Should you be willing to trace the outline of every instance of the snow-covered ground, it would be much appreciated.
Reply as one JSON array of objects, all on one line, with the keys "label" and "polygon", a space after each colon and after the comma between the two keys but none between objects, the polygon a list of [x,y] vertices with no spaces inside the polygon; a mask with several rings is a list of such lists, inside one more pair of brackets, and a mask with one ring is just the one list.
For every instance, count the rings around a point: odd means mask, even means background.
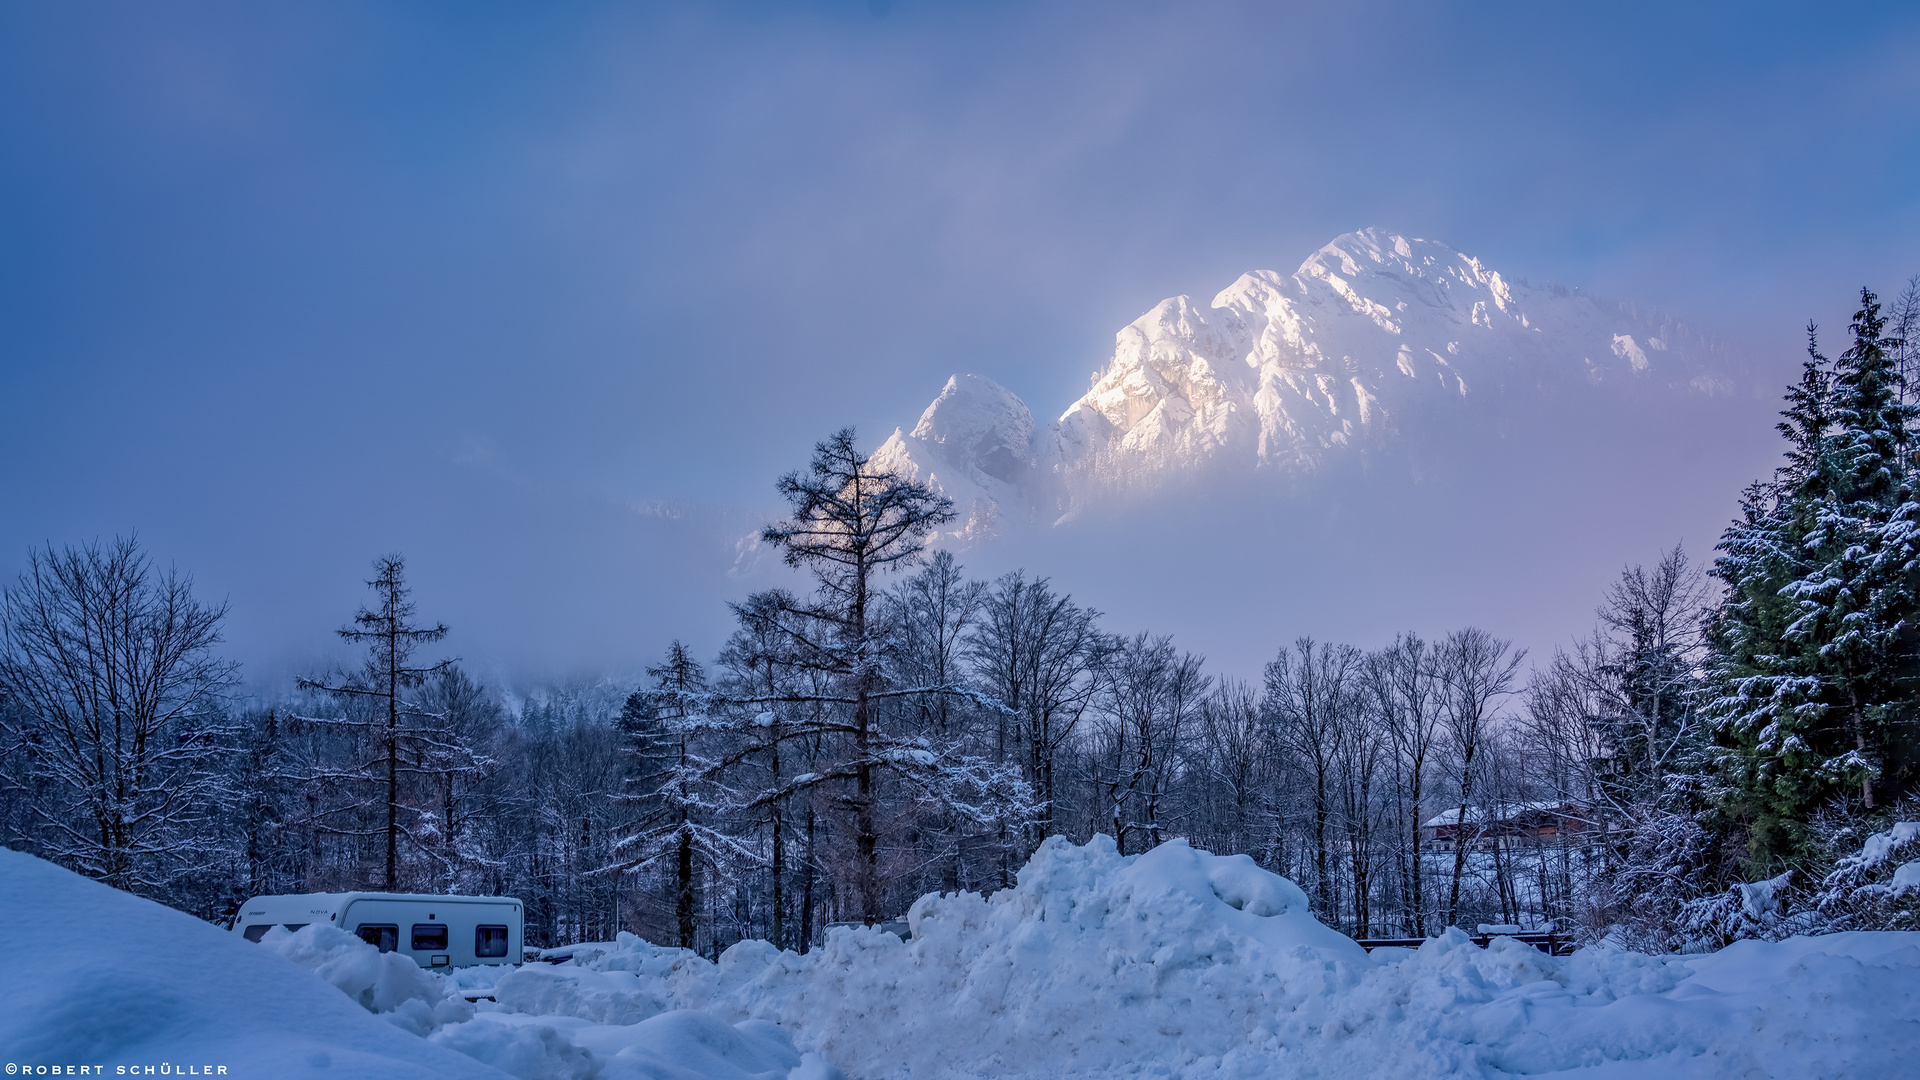
[{"label": "snow-covered ground", "polygon": [[[1052,839],[1020,874],[1018,887],[993,896],[923,897],[910,912],[911,942],[879,930],[836,930],[807,957],[742,942],[713,962],[631,938],[578,950],[573,963],[431,975],[327,926],[271,934],[259,945],[13,852],[0,851],[0,912],[17,937],[0,964],[0,1042],[8,1062],[26,1064],[227,1064],[229,1076],[477,1076],[823,1080],[830,1077],[1317,1076],[1871,1077],[1907,1075],[1920,1055],[1920,934],[1854,933],[1741,944],[1709,956],[1663,957],[1591,949],[1558,959],[1505,939],[1482,951],[1457,932],[1414,950],[1369,954],[1312,919],[1300,890],[1242,857],[1212,857],[1178,842],[1125,859],[1099,837],[1084,847]],[[457,991],[484,987],[498,999],[468,1006]]]}]

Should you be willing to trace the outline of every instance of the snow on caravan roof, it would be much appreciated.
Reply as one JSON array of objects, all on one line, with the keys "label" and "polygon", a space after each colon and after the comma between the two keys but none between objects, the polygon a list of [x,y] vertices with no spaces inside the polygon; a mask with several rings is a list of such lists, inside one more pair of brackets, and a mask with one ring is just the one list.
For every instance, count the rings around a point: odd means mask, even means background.
[{"label": "snow on caravan roof", "polygon": [[248,898],[229,925],[237,931],[251,925],[274,923],[289,925],[291,929],[315,921],[335,921],[349,906],[362,901],[382,901],[392,903],[440,905],[510,905],[519,911],[522,902],[512,897],[354,891],[354,892],[262,895]]},{"label": "snow on caravan roof", "polygon": [[226,1065],[228,1077],[349,1077],[387,1080],[500,1077],[499,1071],[410,1033],[369,1012],[303,967],[194,917],[90,880],[24,853],[0,848],[0,921],[15,929],[0,965],[0,1044],[9,1062],[127,1064]]},{"label": "snow on caravan roof", "polygon": [[508,902],[519,903],[514,897],[453,894],[429,894],[364,891],[294,894],[270,894],[250,898],[248,903],[268,901],[281,905],[310,901],[316,909],[324,906],[324,910],[338,910],[339,906],[349,899],[380,899],[410,902]]}]

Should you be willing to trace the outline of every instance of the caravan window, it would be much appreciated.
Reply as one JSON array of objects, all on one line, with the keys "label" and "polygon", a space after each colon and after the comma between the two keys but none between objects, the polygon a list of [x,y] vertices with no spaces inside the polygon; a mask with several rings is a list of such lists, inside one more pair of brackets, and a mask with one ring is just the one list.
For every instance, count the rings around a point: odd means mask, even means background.
[{"label": "caravan window", "polygon": [[481,925],[476,928],[474,953],[477,958],[501,958],[507,956],[508,946],[508,927],[504,925]]},{"label": "caravan window", "polygon": [[420,951],[446,950],[448,941],[448,927],[444,924],[413,924],[411,932],[412,950]]},{"label": "caravan window", "polygon": [[389,952],[397,949],[398,933],[398,926],[394,924],[363,924],[357,926],[356,933],[361,939],[376,946],[380,952]]},{"label": "caravan window", "polygon": [[290,932],[296,932],[310,924],[304,923],[295,923],[283,924],[285,928]]},{"label": "caravan window", "polygon": [[259,943],[267,931],[272,929],[273,923],[249,925],[243,932],[244,937],[250,942]]}]

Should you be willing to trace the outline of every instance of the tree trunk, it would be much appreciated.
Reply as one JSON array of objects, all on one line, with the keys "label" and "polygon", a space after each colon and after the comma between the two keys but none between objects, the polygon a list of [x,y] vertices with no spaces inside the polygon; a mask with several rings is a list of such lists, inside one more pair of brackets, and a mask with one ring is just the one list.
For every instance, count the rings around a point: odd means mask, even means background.
[{"label": "tree trunk", "polygon": [[815,812],[809,801],[806,818],[806,852],[802,877],[801,925],[799,932],[799,953],[803,955],[809,952],[811,933],[814,922],[814,906],[815,884],[814,872],[815,858]]},{"label": "tree trunk", "polygon": [[1469,807],[1468,797],[1463,783],[1463,797],[1458,809],[1458,819],[1456,824],[1454,860],[1446,916],[1446,926],[1457,925],[1459,899],[1467,852],[1467,832],[1465,822]]},{"label": "tree trunk", "polygon": [[678,925],[679,944],[681,948],[694,949],[696,931],[695,914],[694,867],[692,838],[687,813],[682,809],[677,856],[677,897],[676,910]]},{"label": "tree trunk", "polygon": [[1424,857],[1421,848],[1421,810],[1423,754],[1415,756],[1411,766],[1411,840],[1412,844],[1411,873],[1411,909],[1414,935],[1425,937],[1427,930],[1424,902],[1423,866]]},{"label": "tree trunk", "polygon": [[855,704],[855,751],[858,761],[856,772],[855,817],[857,868],[857,884],[862,920],[871,924],[881,920],[877,858],[877,831],[873,802],[870,748],[869,709],[866,687],[862,685]]},{"label": "tree trunk", "polygon": [[1334,919],[1329,853],[1326,834],[1330,812],[1326,787],[1326,768],[1316,764],[1315,821],[1314,825],[1315,853],[1316,893],[1320,917],[1330,920]]},{"label": "tree trunk", "polygon": [[[777,796],[769,802],[770,823],[772,831],[770,940],[776,949],[785,949],[784,918],[784,884],[785,862],[784,839],[784,800]],[[782,730],[777,720],[770,727],[771,744],[770,763],[773,790],[778,792],[782,781],[779,752]]]},{"label": "tree trunk", "polygon": [[[387,774],[386,841],[384,887],[387,891],[395,891],[397,887],[398,792],[397,767],[397,694],[398,688],[397,619],[389,619],[387,627],[387,732],[385,745]],[[389,611],[393,602],[389,599]]]},{"label": "tree trunk", "polygon": [[[1857,689],[1850,691],[1851,716],[1853,732],[1856,743],[1856,749],[1864,760],[1867,746],[1864,734],[1864,728],[1861,718],[1861,709]],[[1861,789],[1863,805],[1870,812],[1875,806],[1870,776],[1862,776]]]}]

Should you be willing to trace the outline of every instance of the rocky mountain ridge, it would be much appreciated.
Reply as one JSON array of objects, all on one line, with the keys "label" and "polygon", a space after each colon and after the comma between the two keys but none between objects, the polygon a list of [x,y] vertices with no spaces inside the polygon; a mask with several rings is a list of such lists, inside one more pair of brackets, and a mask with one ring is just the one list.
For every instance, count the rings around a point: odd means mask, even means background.
[{"label": "rocky mountain ridge", "polygon": [[1720,395],[1734,389],[1726,358],[1712,340],[1674,321],[1558,287],[1531,288],[1444,244],[1366,229],[1343,235],[1308,257],[1292,275],[1249,271],[1203,306],[1184,294],[1163,301],[1117,333],[1114,352],[1087,392],[1043,425],[1020,398],[983,375],[955,374],[911,429],[897,429],[876,452],[876,463],[944,492],[961,512],[953,537],[963,542],[989,537],[1016,521],[1050,525],[1115,494],[1147,492],[1218,469],[1300,478],[1353,454],[1393,454],[1416,430],[1503,407],[1524,409],[1538,396],[1593,392],[1598,388],[1646,388],[1658,393]]}]

